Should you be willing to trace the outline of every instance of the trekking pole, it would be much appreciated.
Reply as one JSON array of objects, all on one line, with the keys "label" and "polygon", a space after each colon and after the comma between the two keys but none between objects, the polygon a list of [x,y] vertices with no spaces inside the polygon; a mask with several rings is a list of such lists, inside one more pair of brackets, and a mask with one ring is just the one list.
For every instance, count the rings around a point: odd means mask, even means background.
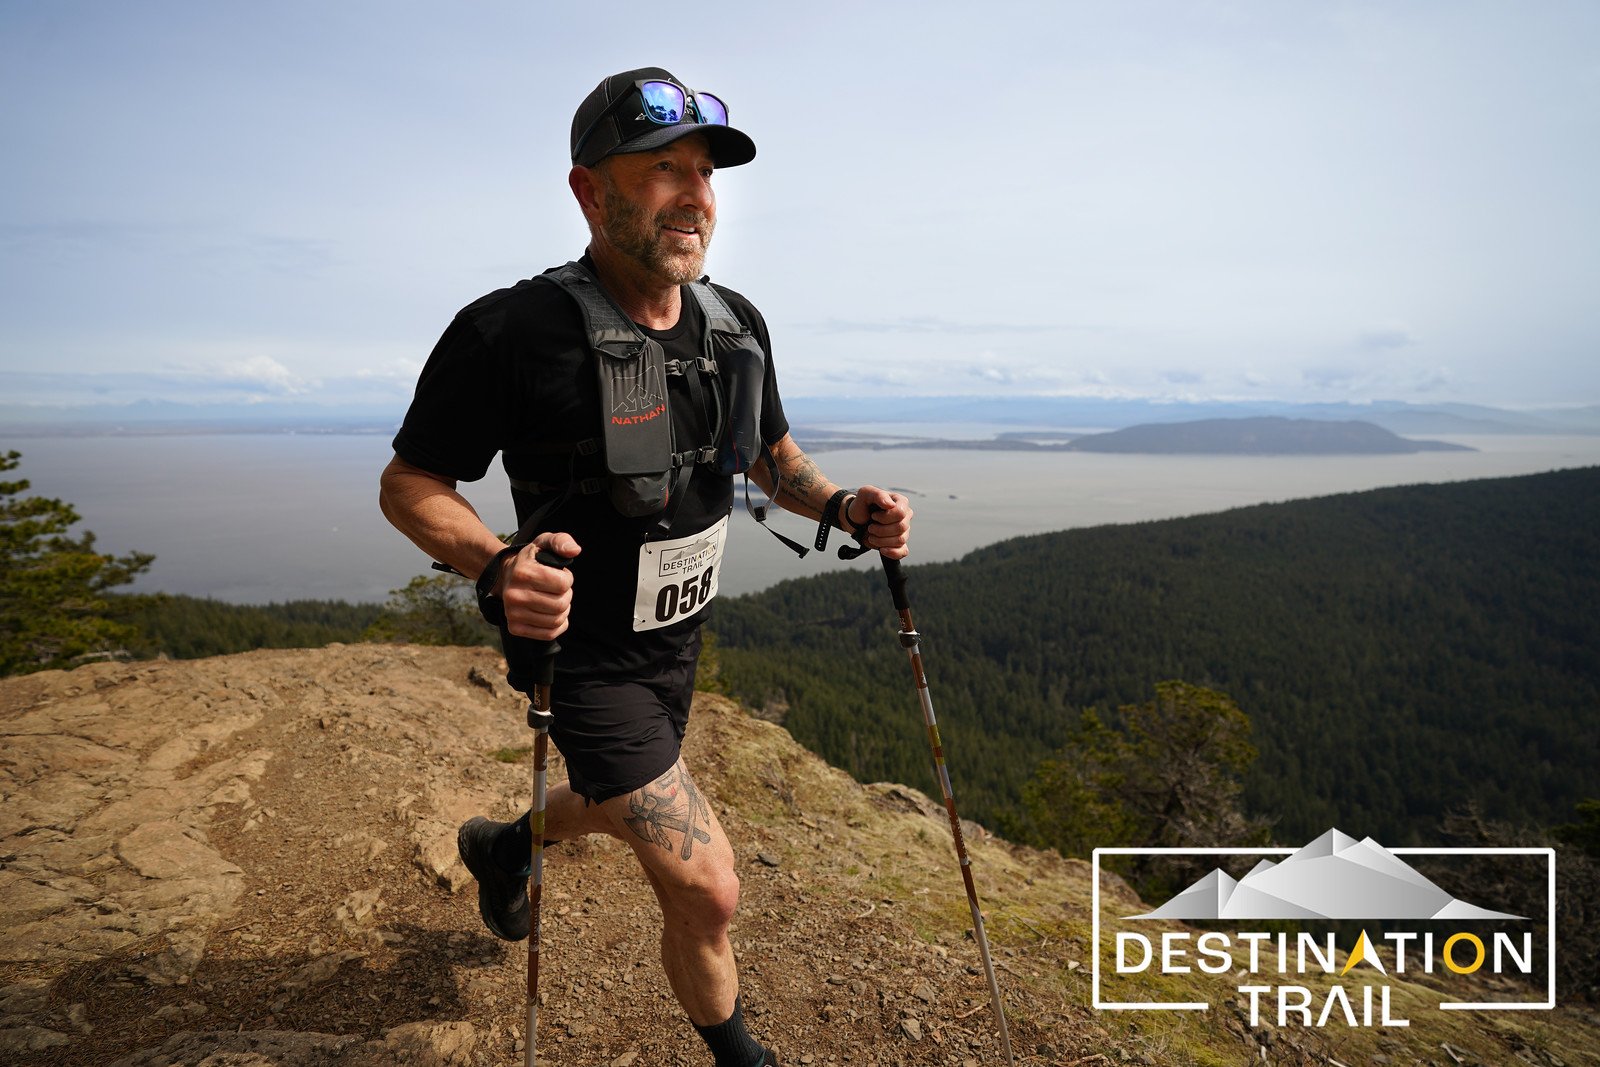
[{"label": "trekking pole", "polygon": [[[959,862],[974,926],[974,935],[980,954],[990,993],[1006,1064],[1014,1064],[1004,1009],[959,816],[957,812],[950,779],[920,651],[920,635],[914,625],[900,560],[880,555],[887,583],[900,621],[899,642],[908,653]],[[857,536],[861,550],[840,547],[840,558],[852,558],[865,550],[865,528]]]},{"label": "trekking pole", "polygon": [[[529,816],[532,834],[530,883],[528,892],[530,907],[530,930],[528,940],[527,1012],[524,1067],[534,1067],[538,1016],[538,986],[541,936],[541,909],[545,820],[548,735],[553,716],[551,709],[551,688],[559,644],[554,639],[546,644],[537,663],[531,700],[527,714],[529,726],[534,730],[533,766],[533,806]],[[535,557],[537,562],[548,567],[564,568],[571,561],[547,549],[540,549]]]}]

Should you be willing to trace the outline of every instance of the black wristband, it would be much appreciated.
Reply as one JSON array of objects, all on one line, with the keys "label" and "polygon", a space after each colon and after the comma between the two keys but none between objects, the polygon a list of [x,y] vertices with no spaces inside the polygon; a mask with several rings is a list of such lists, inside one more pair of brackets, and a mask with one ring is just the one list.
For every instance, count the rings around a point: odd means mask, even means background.
[{"label": "black wristband", "polygon": [[815,542],[815,549],[820,552],[825,550],[831,528],[840,525],[840,507],[843,501],[849,494],[848,490],[840,489],[830,497],[823,509],[819,524]]},{"label": "black wristband", "polygon": [[496,554],[485,567],[476,581],[475,586],[478,608],[483,618],[491,625],[503,628],[506,624],[503,601],[493,591],[505,562],[527,546],[518,544],[506,547]]}]

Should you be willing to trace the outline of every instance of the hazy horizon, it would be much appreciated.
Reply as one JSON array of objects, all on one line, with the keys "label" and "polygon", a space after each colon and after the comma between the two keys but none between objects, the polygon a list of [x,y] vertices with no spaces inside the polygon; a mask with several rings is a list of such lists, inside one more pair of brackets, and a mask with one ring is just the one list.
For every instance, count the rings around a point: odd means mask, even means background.
[{"label": "hazy horizon", "polygon": [[[1089,397],[1060,395],[1006,396],[972,393],[861,395],[842,393],[784,398],[791,426],[871,436],[870,425],[938,424],[926,436],[951,436],[942,425],[950,420],[988,426],[998,433],[1024,424],[1030,429],[1087,431],[1123,428],[1140,420],[1158,421],[1276,414],[1302,418],[1381,419],[1409,414],[1447,414],[1466,419],[1502,420],[1520,432],[1600,432],[1600,405],[1579,400],[1540,406],[1487,405],[1452,402],[1415,402],[1386,398],[1358,401],[1297,402],[1269,396],[1247,400],[1137,397]],[[178,433],[287,432],[371,433],[398,429],[405,412],[405,404],[328,403],[282,398],[249,403],[205,402],[147,398],[134,401],[0,403],[0,433],[101,435]],[[981,432],[953,436],[982,437]]]},{"label": "hazy horizon", "polygon": [[[391,452],[385,435],[231,434],[106,437],[14,436],[0,444],[24,455],[16,476],[31,480],[31,493],[72,503],[104,552],[152,551],[156,564],[132,589],[211,597],[239,604],[314,598],[377,602],[428,568],[428,558],[388,524],[377,508],[377,478]],[[1566,467],[1600,465],[1600,435],[1451,437],[1482,450],[1377,456],[1165,456],[1065,453],[837,450],[816,457],[826,474],[842,484],[872,483],[907,492],[916,511],[910,564],[950,560],[1008,537],[1097,525],[1157,520],[1256,504],[1398,485],[1529,474]],[[743,516],[742,490],[738,487],[722,584],[724,595],[748,593],[785,579],[849,567],[874,567],[872,556],[849,564],[814,552],[798,560]],[[504,477],[497,464],[483,480],[460,487],[493,530],[510,531],[515,525]],[[815,524],[779,511],[771,521],[790,536],[809,545]]]}]

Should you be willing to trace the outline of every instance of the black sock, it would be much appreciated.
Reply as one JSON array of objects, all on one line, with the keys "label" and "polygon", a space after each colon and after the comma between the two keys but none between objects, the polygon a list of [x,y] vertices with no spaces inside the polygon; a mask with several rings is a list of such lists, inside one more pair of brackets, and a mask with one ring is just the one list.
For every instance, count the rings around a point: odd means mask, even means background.
[{"label": "black sock", "polygon": [[705,1027],[695,1025],[696,1029],[713,1053],[716,1067],[759,1067],[765,1062],[766,1050],[750,1036],[744,1025],[740,1003],[737,998],[733,1011],[729,1019],[719,1024]]},{"label": "black sock", "polygon": [[[531,874],[532,831],[530,822],[531,810],[514,822],[508,824],[496,835],[491,847],[491,855],[496,864],[509,872],[526,876]],[[560,842],[546,836],[543,844],[547,847]]]}]

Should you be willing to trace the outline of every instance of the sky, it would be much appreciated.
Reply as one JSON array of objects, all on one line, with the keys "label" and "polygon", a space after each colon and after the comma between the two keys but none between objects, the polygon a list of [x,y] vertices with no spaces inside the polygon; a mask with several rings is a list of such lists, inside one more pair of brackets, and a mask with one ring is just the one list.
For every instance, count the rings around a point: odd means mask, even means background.
[{"label": "sky", "polygon": [[764,311],[785,396],[1040,395],[1363,402],[1380,399],[1527,406],[1600,404],[1600,5],[1589,2],[1146,2],[834,3],[724,5],[453,3],[0,0],[0,403],[290,402],[403,410],[424,358],[455,311],[478,296],[581,254],[587,234],[566,183],[568,130],[576,104],[607,73],[653,64],[721,97],[759,149],[754,163],[718,172],[719,224],[706,269]]}]

